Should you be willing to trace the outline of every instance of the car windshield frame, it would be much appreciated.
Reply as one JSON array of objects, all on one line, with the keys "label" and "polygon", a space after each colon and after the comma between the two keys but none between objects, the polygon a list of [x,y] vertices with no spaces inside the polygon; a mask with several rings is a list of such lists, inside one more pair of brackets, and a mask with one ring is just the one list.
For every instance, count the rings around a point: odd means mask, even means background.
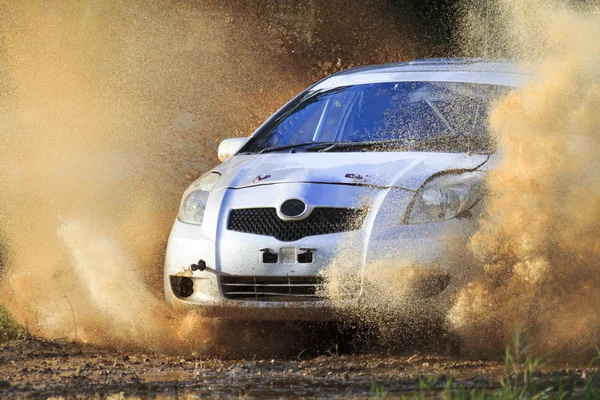
[{"label": "car windshield frame", "polygon": [[[237,154],[251,154],[284,151],[293,152],[376,151],[425,151],[463,153],[492,153],[496,147],[488,131],[487,115],[494,102],[515,88],[511,86],[485,83],[434,81],[403,81],[395,82],[371,83],[343,86],[327,90],[308,90],[286,105],[260,128],[240,150]],[[350,130],[357,121],[369,124],[371,129],[365,128],[361,137],[360,129]],[[290,129],[287,138],[285,129]],[[295,121],[301,121],[294,127]]]}]

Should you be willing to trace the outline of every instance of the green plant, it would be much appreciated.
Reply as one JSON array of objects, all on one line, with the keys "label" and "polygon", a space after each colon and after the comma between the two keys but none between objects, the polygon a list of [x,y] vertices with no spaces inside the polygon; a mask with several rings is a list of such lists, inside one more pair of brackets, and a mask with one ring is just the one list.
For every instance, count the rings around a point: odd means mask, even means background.
[{"label": "green plant", "polygon": [[10,315],[4,307],[0,306],[0,342],[16,339],[20,339],[29,336],[28,332],[18,324],[16,322]]},{"label": "green plant", "polygon": [[531,345],[529,342],[530,335],[522,331],[520,324],[517,324],[512,334],[513,342],[513,349],[507,346],[505,354],[505,360],[506,376],[500,379],[501,389],[501,399],[544,399],[549,398],[549,392],[554,388],[551,386],[539,390],[536,374],[546,362],[545,357],[536,357],[531,354]]},{"label": "green plant", "polygon": [[596,346],[596,356],[590,361],[589,366],[592,367],[600,361],[600,347]]},{"label": "green plant", "polygon": [[[572,391],[568,391],[562,376],[553,381],[542,375],[541,370],[548,362],[546,357],[535,357],[532,353],[532,347],[529,342],[531,336],[523,331],[517,324],[512,334],[513,342],[512,346],[507,346],[504,359],[505,367],[505,376],[500,379],[500,387],[495,389],[480,388],[471,390],[463,385],[457,385],[448,379],[442,393],[439,397],[445,400],[533,400],[554,399],[558,400],[577,399],[600,399],[600,392],[597,386],[597,374],[594,373],[586,378],[584,384],[577,375],[570,383],[570,387],[576,387]],[[597,348],[598,356],[591,361],[590,366],[600,360],[600,349]],[[423,399],[428,398],[422,390],[416,398]],[[419,382],[426,382],[423,378]]]},{"label": "green plant", "polygon": [[387,395],[387,391],[384,386],[376,382],[376,381],[373,377],[371,380],[370,396],[371,398],[382,399],[386,397]]}]

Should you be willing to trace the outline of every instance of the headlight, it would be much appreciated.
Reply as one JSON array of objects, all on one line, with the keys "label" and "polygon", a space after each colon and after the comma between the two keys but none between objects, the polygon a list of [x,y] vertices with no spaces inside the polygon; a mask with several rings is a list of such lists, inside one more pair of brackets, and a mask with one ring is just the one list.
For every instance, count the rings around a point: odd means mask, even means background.
[{"label": "headlight", "polygon": [[420,188],[411,202],[404,217],[403,222],[409,224],[415,224],[447,220],[459,216],[470,209],[483,197],[484,191],[484,181],[485,173],[480,171],[473,172],[451,173],[438,176],[433,178]]},{"label": "headlight", "polygon": [[192,184],[184,193],[178,216],[179,220],[185,223],[201,225],[202,223],[209,195],[221,175],[217,173],[210,172],[205,174]]}]

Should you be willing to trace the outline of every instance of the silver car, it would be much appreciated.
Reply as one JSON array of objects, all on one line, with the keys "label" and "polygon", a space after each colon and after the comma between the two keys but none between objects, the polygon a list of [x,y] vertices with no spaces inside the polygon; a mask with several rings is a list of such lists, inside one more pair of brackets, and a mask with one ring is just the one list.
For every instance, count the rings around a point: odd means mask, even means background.
[{"label": "silver car", "polygon": [[[222,163],[200,177],[186,189],[168,241],[164,271],[164,285],[167,302],[177,307],[194,307],[209,316],[231,319],[262,320],[334,320],[340,304],[369,306],[361,278],[369,266],[390,265],[409,259],[424,270],[431,270],[435,285],[421,286],[429,299],[442,299],[458,279],[453,273],[461,259],[450,255],[448,236],[467,238],[475,231],[484,190],[483,179],[494,163],[494,144],[487,132],[487,115],[493,100],[524,83],[529,78],[512,64],[477,60],[428,60],[360,67],[335,74],[305,90],[270,117],[248,138],[224,139],[217,152]],[[337,303],[323,294],[323,272],[340,261],[360,279]]]}]

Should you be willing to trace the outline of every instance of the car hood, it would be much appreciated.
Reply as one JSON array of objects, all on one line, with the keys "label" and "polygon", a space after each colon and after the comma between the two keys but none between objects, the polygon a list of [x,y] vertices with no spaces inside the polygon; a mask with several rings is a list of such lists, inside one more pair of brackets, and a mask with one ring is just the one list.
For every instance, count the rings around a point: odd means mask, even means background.
[{"label": "car hood", "polygon": [[352,153],[345,152],[341,153],[277,153],[235,156],[213,169],[222,175],[214,189],[226,187],[236,188],[283,183],[323,183],[365,185],[381,187],[393,187],[416,190],[432,175],[442,171],[458,169],[475,169],[485,163],[490,156],[480,154],[413,152],[368,152]]}]

